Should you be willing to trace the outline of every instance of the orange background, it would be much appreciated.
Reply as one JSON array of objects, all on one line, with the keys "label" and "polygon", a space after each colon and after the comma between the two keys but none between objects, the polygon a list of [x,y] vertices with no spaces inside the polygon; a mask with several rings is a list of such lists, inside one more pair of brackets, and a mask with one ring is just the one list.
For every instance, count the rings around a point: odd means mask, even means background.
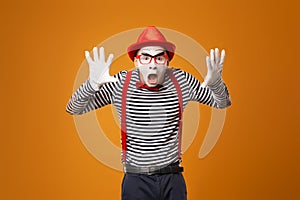
[{"label": "orange background", "polygon": [[114,34],[130,29],[154,25],[179,31],[193,38],[207,50],[215,47],[226,48],[227,54],[224,69],[224,78],[231,94],[233,105],[227,110],[226,121],[221,137],[213,151],[205,158],[201,160],[197,158],[203,135],[200,129],[193,144],[183,157],[185,169],[184,175],[187,183],[189,199],[300,199],[299,128],[299,63],[299,2],[290,0],[280,2],[255,0],[245,2],[236,0],[222,1],[184,1],[180,4],[173,1],[60,1],[56,0],[48,1],[27,0],[29,1],[6,1],[1,3],[1,93],[1,132],[0,199],[119,199],[122,174],[105,166],[95,159],[83,146],[76,131],[72,116],[65,113],[65,106],[71,94],[77,70],[84,59],[84,50],[88,50]]}]

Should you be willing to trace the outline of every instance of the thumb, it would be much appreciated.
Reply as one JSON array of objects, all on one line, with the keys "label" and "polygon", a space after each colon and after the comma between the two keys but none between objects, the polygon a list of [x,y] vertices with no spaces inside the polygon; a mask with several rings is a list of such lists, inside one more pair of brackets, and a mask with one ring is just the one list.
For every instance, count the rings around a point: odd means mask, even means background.
[{"label": "thumb", "polygon": [[211,61],[209,56],[206,56],[206,63],[208,70],[212,70],[212,68]]},{"label": "thumb", "polygon": [[105,81],[110,82],[117,82],[118,79],[112,76],[108,76],[110,77],[107,77]]},{"label": "thumb", "polygon": [[111,53],[108,58],[106,64],[107,62],[107,66],[110,66],[114,57],[113,53],[112,55]]},{"label": "thumb", "polygon": [[207,85],[207,80],[204,80],[203,84],[202,82],[200,86],[202,88],[205,88]]},{"label": "thumb", "polygon": [[88,63],[89,64],[93,62],[90,56],[90,53],[87,51],[85,51],[85,56]]}]

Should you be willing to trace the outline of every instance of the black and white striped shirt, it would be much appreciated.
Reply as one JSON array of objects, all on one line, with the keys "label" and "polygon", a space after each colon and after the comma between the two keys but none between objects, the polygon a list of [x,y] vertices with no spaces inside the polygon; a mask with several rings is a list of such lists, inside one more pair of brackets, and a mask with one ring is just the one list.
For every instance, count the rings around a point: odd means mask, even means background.
[{"label": "black and white striped shirt", "polygon": [[[142,167],[147,166],[164,166],[180,160],[178,156],[181,153],[178,147],[180,140],[178,137],[178,116],[179,108],[178,95],[175,87],[168,74],[165,74],[165,81],[158,91],[154,91],[143,88],[137,88],[136,84],[140,79],[138,70],[133,70],[131,79],[128,88],[126,107],[126,130],[127,134],[126,143],[127,148],[126,155],[126,160],[122,160],[123,164]],[[79,115],[102,107],[109,104],[113,104],[118,112],[119,118],[121,118],[122,102],[122,91],[127,71],[122,71],[114,76],[119,80],[116,82],[103,84],[97,92],[91,86],[88,80],[82,84],[72,96],[67,105],[67,112],[71,114]],[[189,101],[194,101],[218,108],[225,108],[231,104],[229,94],[225,85],[221,78],[212,85],[205,88],[200,87],[201,83],[194,77],[190,74],[180,69],[171,68],[181,88],[183,104],[183,110]]]}]

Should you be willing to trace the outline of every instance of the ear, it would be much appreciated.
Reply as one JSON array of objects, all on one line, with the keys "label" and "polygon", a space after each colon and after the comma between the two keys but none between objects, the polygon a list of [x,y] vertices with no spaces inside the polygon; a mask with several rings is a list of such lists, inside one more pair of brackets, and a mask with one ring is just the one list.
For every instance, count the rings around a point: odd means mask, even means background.
[{"label": "ear", "polygon": [[134,64],[137,69],[138,67],[138,62],[137,64],[138,60],[135,56],[134,58]]}]

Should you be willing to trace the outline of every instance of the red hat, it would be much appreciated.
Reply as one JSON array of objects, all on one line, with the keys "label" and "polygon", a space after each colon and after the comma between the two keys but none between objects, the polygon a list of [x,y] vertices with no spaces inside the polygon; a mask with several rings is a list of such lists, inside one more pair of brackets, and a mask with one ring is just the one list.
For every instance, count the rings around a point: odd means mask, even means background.
[{"label": "red hat", "polygon": [[175,48],[176,48],[174,44],[167,41],[161,32],[154,26],[148,26],[139,36],[136,43],[133,44],[128,47],[127,51],[130,58],[133,61],[136,54],[139,49],[146,46],[160,46],[166,49],[168,53],[169,59],[169,61],[172,60],[173,56],[174,56]]}]

